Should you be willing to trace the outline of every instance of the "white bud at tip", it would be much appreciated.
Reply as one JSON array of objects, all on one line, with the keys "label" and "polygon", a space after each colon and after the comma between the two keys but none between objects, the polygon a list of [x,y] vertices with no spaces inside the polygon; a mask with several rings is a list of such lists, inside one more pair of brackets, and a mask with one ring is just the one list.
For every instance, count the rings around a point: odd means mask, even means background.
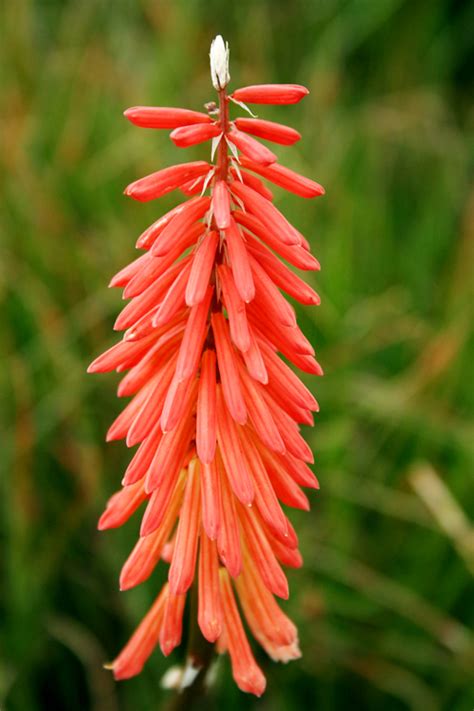
[{"label": "white bud at tip", "polygon": [[210,53],[210,65],[211,77],[214,88],[218,91],[226,86],[230,82],[229,65],[229,50],[228,43],[224,43],[223,37],[221,35],[217,35],[211,44]]}]

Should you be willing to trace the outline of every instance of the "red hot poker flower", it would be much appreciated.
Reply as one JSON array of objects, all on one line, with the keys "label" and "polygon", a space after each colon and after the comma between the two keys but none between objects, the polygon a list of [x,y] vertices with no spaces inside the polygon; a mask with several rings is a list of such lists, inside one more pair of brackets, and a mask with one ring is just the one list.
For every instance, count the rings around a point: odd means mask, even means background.
[{"label": "red hot poker flower", "polygon": [[115,276],[109,285],[122,287],[128,301],[114,327],[125,332],[122,340],[93,362],[88,372],[123,372],[118,395],[132,398],[110,428],[106,439],[125,439],[128,446],[137,446],[119,489],[109,500],[99,523],[100,530],[123,525],[139,507],[144,507],[140,536],[121,571],[120,586],[124,591],[146,580],[161,559],[169,563],[168,581],[133,636],[111,666],[117,680],[137,675],[157,644],[166,656],[180,643],[187,591],[195,583],[198,593],[197,623],[204,638],[230,655],[234,679],[241,690],[262,695],[266,679],[256,663],[241,620],[237,600],[252,634],[273,660],[286,661],[300,657],[297,630],[273,598],[288,598],[288,584],[282,566],[299,567],[302,563],[297,537],[281,504],[307,510],[310,503],[300,487],[319,488],[309,465],[314,457],[300,433],[300,424],[311,424],[319,404],[279,354],[307,373],[322,374],[312,347],[297,326],[295,313],[279,290],[308,305],[320,304],[318,295],[278,257],[303,270],[320,269],[305,239],[273,205],[273,195],[260,177],[306,198],[324,194],[321,185],[278,164],[276,155],[248,134],[289,146],[301,137],[293,128],[258,119],[240,118],[229,120],[229,101],[268,104],[297,104],[309,91],[298,85],[260,85],[241,88],[228,96],[228,48],[218,36],[211,46],[211,77],[219,99],[219,109],[209,114],[177,108],[136,107],[124,113],[138,127],[173,129],[170,138],[181,148],[212,140],[218,155],[214,165],[200,160],[165,168],[129,185],[124,193],[139,201],[150,201],[177,189],[192,197],[155,221],[139,238],[136,246],[146,252]]}]

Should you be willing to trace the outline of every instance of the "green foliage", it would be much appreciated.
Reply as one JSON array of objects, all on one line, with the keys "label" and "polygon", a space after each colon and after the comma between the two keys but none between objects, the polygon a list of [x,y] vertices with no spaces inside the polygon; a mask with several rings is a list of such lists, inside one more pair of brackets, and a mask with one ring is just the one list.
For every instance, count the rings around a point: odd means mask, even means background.
[{"label": "green foliage", "polygon": [[114,397],[115,378],[85,376],[87,363],[113,341],[111,329],[121,298],[105,288],[110,276],[133,257],[134,239],[175,197],[144,207],[120,196],[125,183],[184,158],[164,134],[138,130],[121,119],[121,110],[136,103],[199,107],[213,97],[206,58],[211,38],[220,31],[230,42],[232,85],[289,80],[310,86],[310,95],[298,106],[262,110],[260,115],[296,126],[305,138],[293,148],[277,151],[284,163],[324,183],[328,196],[312,203],[278,192],[278,204],[309,238],[324,270],[309,278],[323,296],[322,307],[298,313],[327,373],[323,380],[307,380],[323,406],[314,431],[307,433],[315,451],[322,492],[312,496],[312,513],[294,515],[305,561],[304,569],[290,574],[291,599],[283,605],[300,626],[303,660],[283,667],[258,657],[268,677],[268,691],[260,702],[242,695],[231,682],[227,659],[221,660],[207,708],[317,709],[464,710],[474,707],[473,591],[474,549],[472,467],[474,456],[472,295],[474,250],[472,168],[472,5],[448,0],[241,0],[237,4],[212,0],[116,0],[17,0],[2,5],[0,54],[1,178],[0,248],[2,465],[1,494],[2,585],[0,591],[0,706],[7,711],[50,709],[109,711],[165,709],[171,696],[158,685],[163,672],[184,653],[167,660],[155,653],[140,678],[117,685],[101,665],[116,654],[156,594],[163,570],[136,591],[118,593],[117,575],[137,533],[137,520],[118,531],[96,534],[96,520],[131,456],[121,444],[104,446],[104,432],[122,405]]}]

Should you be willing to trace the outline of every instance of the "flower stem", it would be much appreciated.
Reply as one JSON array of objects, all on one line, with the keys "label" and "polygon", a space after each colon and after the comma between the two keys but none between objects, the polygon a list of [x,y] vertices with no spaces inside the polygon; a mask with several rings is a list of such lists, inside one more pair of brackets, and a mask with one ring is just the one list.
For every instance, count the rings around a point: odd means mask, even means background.
[{"label": "flower stem", "polygon": [[198,600],[197,585],[194,584],[191,591],[190,627],[188,644],[186,658],[186,666],[191,666],[195,669],[199,669],[196,676],[191,684],[178,693],[171,701],[168,711],[188,711],[195,708],[195,704],[206,694],[205,681],[207,672],[214,656],[214,644],[209,643],[203,636],[201,632],[197,621],[198,617]]},{"label": "flower stem", "polygon": [[225,89],[219,90],[219,108],[220,124],[224,135],[223,136],[219,144],[217,158],[216,175],[220,180],[227,181],[228,175],[229,158],[226,137],[229,127],[229,105],[227,95]]}]

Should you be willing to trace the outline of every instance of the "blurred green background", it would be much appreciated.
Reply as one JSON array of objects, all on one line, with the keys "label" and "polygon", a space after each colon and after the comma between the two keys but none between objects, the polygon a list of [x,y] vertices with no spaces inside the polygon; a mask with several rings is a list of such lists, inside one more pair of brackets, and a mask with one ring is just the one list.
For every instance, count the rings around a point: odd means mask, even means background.
[{"label": "blurred green background", "polygon": [[108,496],[117,488],[130,455],[122,443],[104,446],[105,430],[123,405],[115,397],[116,376],[85,376],[89,360],[114,342],[112,324],[121,304],[119,292],[106,290],[109,277],[134,257],[134,241],[140,232],[178,199],[177,194],[145,206],[122,197],[125,184],[171,163],[204,157],[208,149],[179,152],[165,133],[142,131],[126,123],[120,112],[137,103],[198,108],[214,97],[208,70],[209,41],[220,31],[230,43],[232,84],[297,81],[312,91],[298,107],[261,107],[260,116],[294,125],[305,137],[294,148],[277,148],[281,161],[323,183],[328,195],[312,203],[276,190],[278,205],[307,236],[324,269],[308,277],[324,299],[320,308],[300,310],[300,317],[326,371],[325,379],[306,379],[322,406],[314,432],[308,431],[322,488],[312,499],[312,513],[291,515],[301,536],[305,568],[290,572],[291,599],[283,606],[299,625],[304,657],[288,666],[275,665],[255,650],[269,680],[266,694],[259,702],[238,692],[231,680],[228,659],[221,660],[207,708],[288,710],[307,709],[467,710],[474,708],[474,502],[472,467],[474,458],[472,297],[474,244],[473,125],[472,88],[474,4],[452,0],[244,0],[234,3],[212,0],[76,0],[17,0],[0,5],[1,187],[0,242],[2,475],[1,479],[0,704],[2,711],[68,710],[118,711],[165,709],[172,696],[158,685],[165,670],[182,659],[182,648],[168,661],[156,651],[140,678],[116,685],[101,665],[117,653],[158,591],[164,569],[135,591],[118,593],[118,572],[137,535],[138,516],[121,530],[98,534],[95,524]]}]

